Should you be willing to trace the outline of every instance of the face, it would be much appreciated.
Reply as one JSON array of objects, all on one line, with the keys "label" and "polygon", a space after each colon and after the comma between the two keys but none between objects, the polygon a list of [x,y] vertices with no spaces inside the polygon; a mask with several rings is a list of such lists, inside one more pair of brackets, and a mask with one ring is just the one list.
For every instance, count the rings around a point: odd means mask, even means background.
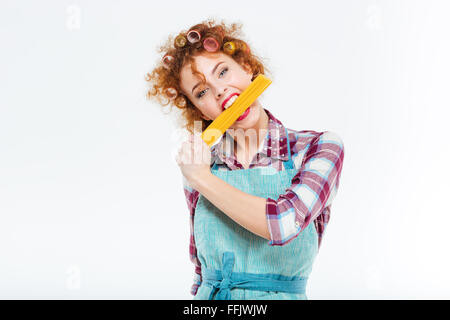
[{"label": "face", "polygon": [[[224,111],[228,100],[234,96],[240,94],[251,84],[253,75],[249,68],[244,68],[229,56],[221,52],[216,53],[205,53],[195,57],[195,62],[197,70],[205,76],[205,83],[202,83],[202,78],[194,74],[189,63],[181,69],[180,76],[180,85],[183,92],[189,99],[201,112],[205,120],[214,120]],[[262,108],[257,99],[230,128],[252,128],[258,122]]]}]

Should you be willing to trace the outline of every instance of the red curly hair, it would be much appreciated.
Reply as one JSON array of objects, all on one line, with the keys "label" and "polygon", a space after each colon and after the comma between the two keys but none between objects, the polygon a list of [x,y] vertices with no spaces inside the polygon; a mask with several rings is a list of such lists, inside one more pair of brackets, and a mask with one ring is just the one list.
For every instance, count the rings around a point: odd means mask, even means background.
[{"label": "red curly hair", "polygon": [[219,48],[218,52],[224,52],[223,45],[227,42],[233,41],[236,45],[236,50],[230,56],[239,64],[243,67],[247,64],[253,74],[252,81],[258,74],[265,74],[265,68],[260,59],[252,53],[247,43],[238,37],[243,24],[235,23],[228,27],[224,22],[216,23],[211,19],[195,25],[185,31],[180,32],[177,37],[169,36],[165,44],[159,48],[159,53],[163,53],[163,57],[168,55],[174,57],[170,62],[170,68],[165,64],[161,58],[157,65],[151,72],[147,73],[145,79],[151,85],[146,94],[147,99],[156,99],[158,103],[164,107],[169,105],[174,106],[182,110],[182,115],[185,120],[185,127],[191,134],[193,131],[194,121],[202,121],[202,132],[213,121],[203,119],[199,110],[182,92],[180,85],[180,71],[187,64],[191,64],[194,74],[199,74],[204,80],[204,75],[197,71],[194,58],[196,56],[206,52],[201,40],[193,44],[187,41],[185,45],[181,47],[176,45],[177,38],[181,36],[186,38],[189,31],[196,30],[200,35],[202,40],[208,37],[213,37],[219,42]]}]

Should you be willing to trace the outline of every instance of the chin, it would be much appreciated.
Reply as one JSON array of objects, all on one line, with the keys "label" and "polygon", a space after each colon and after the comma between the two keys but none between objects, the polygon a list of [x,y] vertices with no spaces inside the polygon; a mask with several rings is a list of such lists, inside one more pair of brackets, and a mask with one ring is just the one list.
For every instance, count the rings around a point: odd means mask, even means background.
[{"label": "chin", "polygon": [[240,128],[245,129],[253,127],[257,124],[260,118],[261,113],[260,112],[260,108],[257,106],[251,106],[250,108],[250,112],[245,119],[244,119],[240,121],[236,121],[234,125],[232,126],[235,128]]}]

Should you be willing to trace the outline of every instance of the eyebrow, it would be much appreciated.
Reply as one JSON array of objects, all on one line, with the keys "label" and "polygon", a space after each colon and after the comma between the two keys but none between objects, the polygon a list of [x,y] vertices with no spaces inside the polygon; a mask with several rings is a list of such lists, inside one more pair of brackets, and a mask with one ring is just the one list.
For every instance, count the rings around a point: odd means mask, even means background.
[{"label": "eyebrow", "polygon": [[[216,64],[216,65],[211,72],[211,75],[213,75],[218,67],[221,63],[224,63],[224,61],[222,61]],[[198,82],[192,89],[192,93],[191,91],[192,95],[194,91],[197,86],[198,86],[203,82]]]}]

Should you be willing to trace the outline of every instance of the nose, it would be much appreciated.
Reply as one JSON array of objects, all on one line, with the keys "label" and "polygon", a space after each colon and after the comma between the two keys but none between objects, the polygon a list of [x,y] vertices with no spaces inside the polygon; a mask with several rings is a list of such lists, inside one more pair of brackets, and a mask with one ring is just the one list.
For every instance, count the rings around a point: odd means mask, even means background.
[{"label": "nose", "polygon": [[218,99],[222,98],[226,93],[227,92],[227,88],[221,88],[217,90],[216,97]]}]

